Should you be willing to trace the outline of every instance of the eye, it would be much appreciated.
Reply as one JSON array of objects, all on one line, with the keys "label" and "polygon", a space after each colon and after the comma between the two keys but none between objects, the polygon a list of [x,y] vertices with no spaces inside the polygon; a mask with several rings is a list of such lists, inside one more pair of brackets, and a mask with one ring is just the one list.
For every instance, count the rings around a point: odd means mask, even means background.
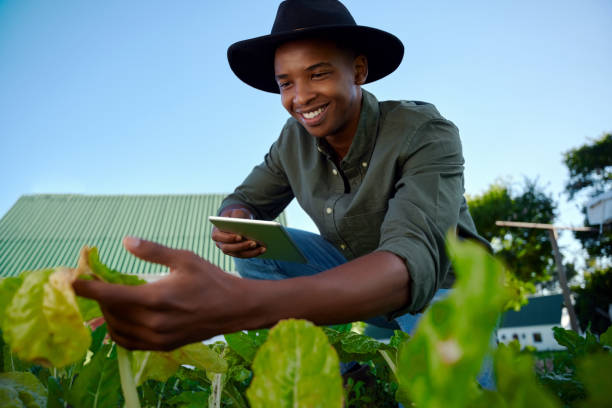
[{"label": "eye", "polygon": [[321,72],[316,72],[312,74],[312,78],[314,79],[318,79],[323,78],[330,74],[330,72],[328,71],[325,71]]},{"label": "eye", "polygon": [[288,81],[281,81],[283,82],[278,82],[278,85],[280,89],[284,89],[288,87],[290,84],[290,82]]}]

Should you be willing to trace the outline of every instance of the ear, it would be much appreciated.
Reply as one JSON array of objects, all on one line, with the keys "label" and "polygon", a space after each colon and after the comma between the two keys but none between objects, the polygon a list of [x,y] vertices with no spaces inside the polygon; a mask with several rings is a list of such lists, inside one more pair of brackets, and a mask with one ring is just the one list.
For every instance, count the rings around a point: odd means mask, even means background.
[{"label": "ear", "polygon": [[363,55],[358,55],[354,60],[353,64],[355,76],[355,85],[363,85],[366,81],[368,74],[368,63],[367,58]]}]

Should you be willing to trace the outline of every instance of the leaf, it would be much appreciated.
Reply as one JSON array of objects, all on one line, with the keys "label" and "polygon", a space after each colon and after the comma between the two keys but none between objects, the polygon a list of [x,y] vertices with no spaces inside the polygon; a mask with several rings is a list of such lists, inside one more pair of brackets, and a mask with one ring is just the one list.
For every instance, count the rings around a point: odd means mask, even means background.
[{"label": "leaf", "polygon": [[330,408],[343,406],[343,391],[338,356],[321,329],[306,321],[290,319],[279,322],[270,332],[267,340],[258,351],[253,363],[254,378],[247,392],[248,399],[252,408],[267,407],[283,408],[320,407]]},{"label": "leaf", "polygon": [[11,372],[9,373],[0,373],[0,406],[7,408],[15,407],[42,408],[46,407],[47,397],[47,392],[44,387],[40,382],[32,373],[26,372]]},{"label": "leaf", "polygon": [[47,401],[47,408],[63,408],[66,406],[63,398],[64,394],[61,385],[55,377],[49,377],[47,381],[47,390],[48,394]]},{"label": "leaf", "polygon": [[454,237],[448,236],[447,246],[457,278],[454,289],[448,297],[430,306],[423,316],[411,340],[402,345],[399,353],[398,364],[399,391],[396,396],[399,401],[407,405],[413,402],[418,406],[427,407],[464,407],[479,394],[475,380],[480,370],[483,360],[490,348],[490,340],[499,315],[509,296],[504,287],[504,267],[482,247],[475,243],[467,241],[460,242]]},{"label": "leaf", "polygon": [[101,262],[99,256],[97,247],[89,247],[85,246],[81,251],[78,265],[77,267],[78,275],[93,276],[108,283],[122,284],[127,285],[139,285],[144,284],[147,282],[134,275],[123,274],[110,268]]},{"label": "leaf", "polygon": [[218,354],[203,343],[193,343],[169,352],[135,351],[131,352],[131,364],[137,386],[141,384],[148,379],[152,379],[163,382],[175,373],[182,364],[191,365],[208,372],[223,373],[227,371],[227,364]]},{"label": "leaf", "polygon": [[580,402],[579,406],[584,408],[609,407],[611,401],[610,392],[612,389],[612,354],[608,353],[596,353],[588,356],[581,360],[577,365],[577,376],[583,383],[586,390],[586,399]]},{"label": "leaf", "polygon": [[541,408],[560,408],[560,403],[549,391],[538,383],[535,374],[532,356],[526,353],[520,353],[517,347],[513,348],[500,343],[495,354],[494,361],[495,372],[498,392],[506,407],[511,408],[536,407]]},{"label": "leaf", "polygon": [[68,401],[72,406],[79,407],[84,407],[97,408],[118,406],[120,395],[120,382],[116,355],[108,356],[110,350],[112,346],[107,345],[98,350],[88,364],[84,366],[79,375],[76,379],[71,389],[68,397]]},{"label": "leaf", "polygon": [[207,406],[203,404],[205,404],[208,399],[210,393],[207,389],[206,391],[185,391],[169,399],[167,402],[170,406],[173,406],[183,408],[201,408]]},{"label": "leaf", "polygon": [[612,326],[609,326],[607,330],[602,334],[600,336],[600,343],[609,347],[612,348]]},{"label": "leaf", "polygon": [[90,332],[84,325],[71,284],[74,278],[71,269],[59,267],[55,269],[47,269],[28,272],[25,276],[22,283],[6,309],[3,334],[6,342],[10,344],[12,350],[20,359],[47,366],[54,366],[60,368],[77,361],[87,352],[91,339]]},{"label": "leaf", "polygon": [[21,285],[22,285],[24,276],[19,276],[17,277],[8,277],[0,280],[0,331],[2,328],[6,309],[11,302],[15,294]]},{"label": "leaf", "polygon": [[259,347],[260,345],[253,340],[245,333],[241,332],[237,332],[224,335],[226,341],[230,348],[238,354],[246,361],[251,364]]}]

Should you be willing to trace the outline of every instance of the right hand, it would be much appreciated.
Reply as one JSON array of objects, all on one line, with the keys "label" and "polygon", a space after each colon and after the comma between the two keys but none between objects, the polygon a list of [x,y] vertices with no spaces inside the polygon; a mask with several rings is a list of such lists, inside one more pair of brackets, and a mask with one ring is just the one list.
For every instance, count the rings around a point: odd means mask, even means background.
[{"label": "right hand", "polygon": [[[265,252],[266,248],[260,245],[256,242],[234,233],[221,231],[215,226],[212,231],[211,237],[217,246],[224,254],[240,258],[250,258],[258,256]],[[220,216],[225,217],[254,219],[253,214],[247,209],[243,207],[230,206],[223,211]]]}]

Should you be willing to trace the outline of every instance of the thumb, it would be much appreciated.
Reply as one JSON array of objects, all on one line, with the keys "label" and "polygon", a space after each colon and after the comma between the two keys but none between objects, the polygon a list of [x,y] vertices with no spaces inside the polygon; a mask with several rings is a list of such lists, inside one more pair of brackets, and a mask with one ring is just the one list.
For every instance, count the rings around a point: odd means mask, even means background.
[{"label": "thumb", "polygon": [[176,253],[181,252],[157,243],[130,236],[126,236],[123,240],[123,244],[126,249],[135,256],[143,260],[150,262],[167,266],[171,268],[176,267]]}]

